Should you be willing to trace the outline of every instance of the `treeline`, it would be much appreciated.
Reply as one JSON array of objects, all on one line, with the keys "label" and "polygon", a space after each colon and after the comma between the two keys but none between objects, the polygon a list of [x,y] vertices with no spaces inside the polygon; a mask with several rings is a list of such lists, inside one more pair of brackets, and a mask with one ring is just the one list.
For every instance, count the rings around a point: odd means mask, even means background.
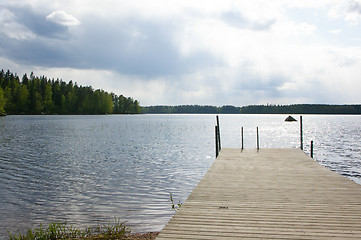
[{"label": "treeline", "polygon": [[32,72],[29,77],[25,73],[21,79],[17,75],[8,71],[1,70],[0,75],[0,115],[9,114],[112,114],[135,114],[141,111],[138,101],[129,97],[127,98],[122,95],[118,96],[113,93],[109,93],[99,89],[95,90],[90,86],[79,86],[71,81],[67,83],[59,79],[51,80],[44,76],[36,77]]},{"label": "treeline", "polygon": [[316,104],[296,104],[294,105],[254,105],[242,107],[239,112],[242,114],[361,114],[361,105],[338,105]]},{"label": "treeline", "polygon": [[212,106],[190,105],[181,105],[177,106],[152,106],[142,107],[141,113],[148,114],[239,114],[240,112],[240,108],[238,107],[231,106],[229,105],[220,107]]},{"label": "treeline", "polygon": [[315,104],[297,104],[293,105],[255,105],[240,107],[231,106],[229,105],[220,107],[212,106],[189,105],[171,106],[155,106],[143,107],[141,112],[147,114],[215,114],[361,114],[361,105],[337,105]]}]

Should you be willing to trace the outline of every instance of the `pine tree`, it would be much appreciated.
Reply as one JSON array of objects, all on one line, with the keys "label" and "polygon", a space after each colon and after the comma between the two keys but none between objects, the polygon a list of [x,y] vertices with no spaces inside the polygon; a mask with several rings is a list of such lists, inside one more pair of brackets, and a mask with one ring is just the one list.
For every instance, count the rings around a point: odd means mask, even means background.
[{"label": "pine tree", "polygon": [[4,97],[4,93],[1,87],[0,88],[0,116],[1,116],[5,115],[5,111],[4,108],[6,104],[5,98]]},{"label": "pine tree", "polygon": [[19,77],[8,71],[0,70],[1,103],[0,114],[8,113],[9,114],[96,114],[125,113],[140,113],[139,102],[121,95],[119,97],[113,93],[109,93],[100,89],[94,90],[89,86],[79,86],[71,81],[68,84],[61,80],[48,80],[46,76],[36,77],[32,71],[29,77],[25,73],[20,81]]}]

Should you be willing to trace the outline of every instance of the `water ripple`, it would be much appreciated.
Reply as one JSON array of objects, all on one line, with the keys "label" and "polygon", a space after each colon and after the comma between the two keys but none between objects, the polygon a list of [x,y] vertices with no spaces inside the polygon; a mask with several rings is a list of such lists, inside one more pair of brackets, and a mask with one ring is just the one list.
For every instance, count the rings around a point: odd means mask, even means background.
[{"label": "water ripple", "polygon": [[[10,116],[0,119],[0,188],[2,197],[0,199],[0,238],[6,238],[6,228],[14,231],[21,230],[54,220],[67,220],[80,226],[96,225],[106,223],[115,216],[127,222],[137,231],[160,231],[174,212],[170,209],[169,194],[172,193],[176,201],[184,202],[192,190],[206,172],[214,160],[214,115],[150,115],[120,116],[111,116]],[[305,151],[309,153],[309,143],[312,139],[315,144],[315,159],[327,167],[361,184],[360,142],[361,128],[361,116],[313,116],[304,116]],[[256,148],[256,127],[259,127],[261,147],[299,147],[299,123],[284,123],[284,115],[221,115],[222,146],[227,147],[240,147],[240,126],[244,127],[246,148]]]}]

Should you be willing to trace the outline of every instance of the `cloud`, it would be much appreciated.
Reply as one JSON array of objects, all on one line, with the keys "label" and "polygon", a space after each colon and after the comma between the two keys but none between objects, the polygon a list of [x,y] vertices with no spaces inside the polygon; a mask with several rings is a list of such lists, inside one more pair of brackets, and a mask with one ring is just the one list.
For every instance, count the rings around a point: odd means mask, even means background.
[{"label": "cloud", "polygon": [[76,18],[73,16],[63,11],[55,11],[53,12],[47,16],[46,15],[46,20],[59,24],[65,26],[76,26],[80,24],[80,21]]},{"label": "cloud", "polygon": [[239,28],[245,28],[253,30],[269,30],[276,20],[274,19],[268,20],[252,21],[247,19],[243,16],[241,12],[235,11],[230,11],[224,12],[221,19],[228,23],[230,25]]},{"label": "cloud", "polygon": [[4,9],[0,10],[0,32],[4,34],[6,36],[13,39],[20,40],[31,39],[35,38],[35,34],[25,26],[16,22],[15,17],[15,16],[12,12],[7,9]]},{"label": "cloud", "polygon": [[46,15],[42,13],[39,13],[28,5],[20,7],[21,6],[10,6],[1,10],[5,13],[3,18],[0,18],[0,22],[4,27],[0,32],[3,31],[8,36],[15,35],[23,37],[15,37],[19,40],[24,39],[33,40],[41,38],[68,39],[70,34],[69,27],[52,22],[46,20]]},{"label": "cloud", "polygon": [[83,31],[77,33],[78,41],[70,43],[73,50],[71,63],[81,68],[108,69],[123,74],[137,75],[153,77],[164,75],[175,75],[185,73],[189,71],[195,66],[199,67],[213,61],[212,56],[204,52],[200,52],[186,56],[182,55],[179,50],[174,37],[178,28],[177,24],[170,22],[162,22],[139,19],[127,19],[113,23],[99,19],[84,19],[83,27]]},{"label": "cloud", "polygon": [[358,25],[361,19],[361,2],[356,0],[352,0],[354,1],[350,1],[347,9],[347,13],[345,17],[345,20],[349,22],[354,25]]},{"label": "cloud", "polygon": [[34,66],[61,67],[66,67],[67,62],[70,61],[71,56],[69,55],[70,51],[67,40],[72,37],[68,27],[51,22],[45,20],[46,15],[35,10],[27,5],[22,6],[12,6],[5,8],[1,11],[6,13],[6,17],[0,18],[0,25],[3,26],[0,30],[0,40],[2,43],[0,47],[1,56],[7,57],[13,61]]},{"label": "cloud", "polygon": [[361,19],[361,1],[359,0],[352,0],[348,1],[343,1],[336,3],[332,5],[329,11],[328,16],[332,18],[342,18],[348,23],[352,25],[358,25]]},{"label": "cloud", "polygon": [[333,29],[335,30],[330,30],[330,34],[331,33],[336,35],[341,33],[342,31],[342,29]]},{"label": "cloud", "polygon": [[[42,14],[36,14],[29,10],[28,19],[19,18],[15,19],[35,35],[33,41],[24,42],[8,41],[4,38],[3,53],[15,60],[48,67],[63,67],[85,69],[111,70],[122,74],[139,75],[147,75],[151,77],[163,75],[172,75],[185,73],[196,67],[200,67],[214,61],[212,56],[205,51],[185,56],[180,53],[174,36],[179,29],[179,24],[175,22],[168,22],[131,17],[114,21],[110,19],[91,16],[83,16],[82,25],[77,27],[76,31],[72,31],[69,27],[64,25],[64,18],[56,18],[65,14],[51,14],[44,18]],[[16,15],[23,16],[24,8],[11,9]],[[48,38],[55,38],[53,41]]]},{"label": "cloud", "polygon": [[[358,5],[338,0],[302,1],[294,2],[279,0],[266,2],[261,0],[249,1],[170,1],[158,0],[145,2],[140,0],[128,1],[95,0],[79,1],[66,0],[49,2],[42,0],[15,0],[7,4],[0,4],[0,57],[4,67],[13,65],[15,69],[37,70],[38,74],[62,78],[66,81],[72,80],[82,84],[133,97],[145,105],[168,104],[185,104],[240,105],[264,103],[327,102],[337,101],[341,103],[361,101],[356,93],[361,91],[357,78],[360,74],[360,50],[357,46],[358,42],[354,41],[355,47],[349,48],[343,41],[350,32],[348,16],[352,14],[359,16]],[[340,79],[346,83],[346,87],[338,88]],[[287,14],[292,9],[297,15]],[[354,34],[349,39],[361,37]]]},{"label": "cloud", "polygon": [[348,10],[349,12],[353,12],[358,14],[361,15],[361,2],[356,0],[351,1],[349,3]]}]

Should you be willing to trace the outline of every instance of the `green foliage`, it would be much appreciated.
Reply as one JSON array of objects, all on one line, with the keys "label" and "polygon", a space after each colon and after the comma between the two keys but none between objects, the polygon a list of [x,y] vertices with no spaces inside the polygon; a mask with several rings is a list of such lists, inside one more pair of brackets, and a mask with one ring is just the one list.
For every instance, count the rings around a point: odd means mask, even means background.
[{"label": "green foliage", "polygon": [[79,229],[70,224],[66,222],[52,222],[45,228],[40,224],[39,228],[32,229],[28,229],[25,234],[13,234],[8,231],[9,236],[9,240],[44,240],[77,239],[95,239],[99,240],[112,239],[123,239],[127,233],[131,232],[128,226],[126,226],[123,221],[121,223],[119,219],[115,218],[113,223],[110,222],[106,225],[96,227],[92,228],[90,227],[83,229]]},{"label": "green foliage", "polygon": [[169,106],[151,106],[142,108],[141,112],[147,114],[155,113],[162,114],[241,114],[308,114],[361,114],[361,105],[336,105],[314,104],[297,104],[295,105],[253,105],[241,107],[236,107],[227,105],[222,107],[208,106],[191,105]]},{"label": "green foliage", "polygon": [[0,114],[89,114],[108,114],[112,113],[119,114],[138,114],[141,110],[138,101],[122,96],[118,96],[113,93],[108,93],[103,90],[93,90],[92,87],[84,86],[79,86],[71,81],[67,83],[57,79],[48,80],[45,76],[37,77],[32,73],[29,78],[25,73],[20,81],[18,76],[14,75],[8,69],[5,73],[3,69],[0,73]]},{"label": "green foliage", "polygon": [[129,228],[124,225],[125,224],[119,221],[121,220],[114,218],[115,224],[111,224],[109,221],[108,225],[104,225],[103,230],[101,234],[104,240],[105,239],[121,239],[125,234],[130,232]]},{"label": "green foliage", "polygon": [[18,88],[17,98],[18,100],[18,105],[17,103],[18,111],[22,113],[29,111],[28,110],[29,100],[29,92],[26,85],[22,85],[22,86]]},{"label": "green foliage", "polygon": [[177,211],[181,208],[182,204],[180,201],[176,204],[174,202],[172,193],[170,193],[170,198],[171,206],[172,210]]},{"label": "green foliage", "polygon": [[1,87],[0,88],[0,116],[4,115],[5,113],[4,106],[5,108],[6,103],[4,95],[4,93]]},{"label": "green foliage", "polygon": [[239,107],[229,106],[230,105],[220,107],[212,106],[189,105],[180,105],[178,106],[155,106],[143,107],[141,110],[142,113],[148,114],[152,113],[173,114],[238,114],[240,113],[240,109]]},{"label": "green foliage", "polygon": [[316,104],[297,104],[293,105],[256,105],[246,106],[241,108],[241,113],[244,114],[361,114],[361,105],[338,105]]}]

